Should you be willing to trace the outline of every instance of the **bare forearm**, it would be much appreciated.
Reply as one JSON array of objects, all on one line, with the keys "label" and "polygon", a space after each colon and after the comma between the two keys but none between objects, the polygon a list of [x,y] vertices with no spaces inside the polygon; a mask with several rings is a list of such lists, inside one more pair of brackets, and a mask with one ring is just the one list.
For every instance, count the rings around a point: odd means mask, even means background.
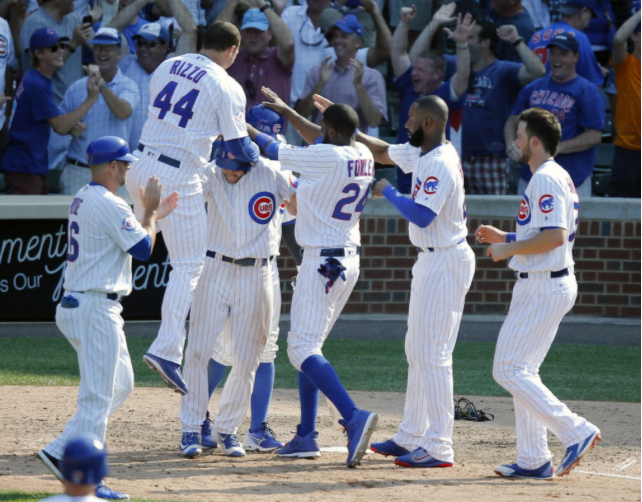
[{"label": "bare forearm", "polygon": [[132,115],[132,108],[128,101],[118,97],[108,86],[101,92],[109,109],[119,120],[124,120],[128,118]]},{"label": "bare forearm", "polygon": [[120,10],[114,18],[108,23],[108,27],[114,28],[120,31],[124,31],[127,26],[132,23],[138,14],[147,4],[150,0],[135,0],[134,2]]},{"label": "bare forearm", "polygon": [[324,87],[325,87],[326,83],[319,81],[315,86],[308,96],[298,101],[295,106],[295,111],[299,114],[304,117],[309,117],[314,110],[314,105],[313,96],[316,94],[321,94]]},{"label": "bare forearm", "polygon": [[236,8],[238,4],[238,0],[229,0],[221,13],[217,16],[216,21],[230,22],[234,22],[234,13]]},{"label": "bare forearm", "polygon": [[512,144],[515,140],[518,121],[518,116],[512,114],[507,120],[504,127],[504,137],[506,145]]},{"label": "bare forearm", "polygon": [[357,141],[365,145],[372,153],[375,161],[384,165],[395,165],[395,162],[388,156],[388,151],[390,144],[378,138],[375,138],[360,131],[357,136]]},{"label": "bare forearm", "polygon": [[392,37],[391,44],[391,61],[394,73],[397,78],[404,74],[410,65],[411,62],[408,53],[408,43],[409,23],[404,21],[400,21]]},{"label": "bare forearm", "polygon": [[557,155],[575,153],[584,151],[600,143],[602,132],[597,130],[588,130],[573,138],[559,144]]},{"label": "bare forearm", "polygon": [[373,67],[389,59],[391,52],[391,43],[392,35],[388,26],[375,3],[375,9],[370,13],[376,30],[376,38],[374,50],[372,48],[368,53],[368,66]]},{"label": "bare forearm", "polygon": [[613,50],[612,57],[614,65],[621,64],[626,59],[627,51],[627,41],[636,28],[640,23],[641,15],[639,10],[635,15],[630,18],[619,28],[614,37],[613,42]]},{"label": "bare forearm", "polygon": [[566,229],[558,228],[553,229],[546,229],[537,234],[532,238],[520,241],[516,241],[506,244],[507,248],[511,256],[516,255],[534,255],[548,252],[564,244],[567,238],[567,233]]},{"label": "bare forearm", "polygon": [[191,13],[183,1],[179,0],[168,0],[169,6],[173,17],[174,17],[181,28],[182,32],[181,37],[186,35],[188,33],[196,34],[197,26]]},{"label": "bare forearm", "polygon": [[55,117],[49,120],[56,134],[65,135],[69,134],[76,123],[80,122],[92,106],[95,104],[96,100],[87,98],[78,108],[66,114]]},{"label": "bare forearm", "polygon": [[411,61],[413,61],[423,52],[429,48],[432,43],[433,38],[435,33],[440,26],[439,22],[431,21],[422,31],[419,36],[414,43],[410,51],[409,56]]},{"label": "bare forearm", "polygon": [[452,79],[452,83],[453,89],[459,98],[466,92],[468,86],[468,82],[470,74],[470,55],[467,43],[461,44],[458,43],[456,53],[456,73]]},{"label": "bare forearm", "polygon": [[155,245],[156,235],[156,211],[151,211],[146,209],[140,221],[141,226],[146,230],[151,240],[151,249],[153,250]]},{"label": "bare forearm", "polygon": [[294,39],[290,30],[280,17],[276,13],[273,9],[269,8],[264,11],[266,15],[278,46],[278,56],[281,62],[286,66],[291,64],[294,60],[295,53],[294,50],[295,44]]},{"label": "bare forearm", "polygon": [[525,41],[516,46],[516,49],[524,65],[520,70],[519,75],[520,84],[525,85],[530,82],[545,75],[546,73],[546,69],[544,65],[537,55],[529,48]]},{"label": "bare forearm", "polygon": [[303,139],[310,144],[313,144],[321,134],[321,130],[320,126],[312,122],[301,115],[291,108],[288,108],[283,115],[296,130]]},{"label": "bare forearm", "polygon": [[382,119],[382,115],[369,96],[367,90],[363,84],[355,85],[357,96],[361,110],[367,122],[370,127],[378,127]]}]

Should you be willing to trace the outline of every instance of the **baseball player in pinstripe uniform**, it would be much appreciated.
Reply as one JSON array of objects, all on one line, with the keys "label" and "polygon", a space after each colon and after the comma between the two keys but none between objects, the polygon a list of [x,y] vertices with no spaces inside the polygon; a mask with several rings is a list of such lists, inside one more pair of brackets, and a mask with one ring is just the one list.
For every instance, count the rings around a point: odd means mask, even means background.
[{"label": "baseball player in pinstripe uniform", "polygon": [[206,219],[201,181],[197,171],[209,162],[213,142],[217,136],[222,135],[230,152],[241,162],[257,162],[259,149],[248,139],[245,120],[245,95],[240,85],[226,74],[226,69],[235,61],[240,41],[239,30],[230,23],[215,22],[207,28],[201,53],[188,54],[165,61],[155,71],[151,81],[148,119],[143,129],[138,149],[142,160],[133,165],[128,184],[128,190],[135,202],[135,211],[138,205],[136,186],[150,175],[157,175],[168,189],[179,191],[181,198],[181,207],[159,225],[169,253],[172,269],[162,305],[162,321],[158,336],[143,359],[151,368],[159,372],[169,386],[181,394],[187,394],[188,389],[179,370],[185,338],[185,320],[191,304],[193,292],[202,271],[206,248]]},{"label": "baseball player in pinstripe uniform", "polygon": [[358,140],[364,142],[373,152],[375,159],[383,164],[398,165],[404,172],[413,174],[414,186],[411,199],[404,197],[386,180],[380,180],[374,188],[373,198],[386,197],[409,222],[409,237],[418,250],[418,258],[413,268],[407,333],[405,345],[409,368],[404,417],[396,435],[392,439],[370,445],[379,454],[396,456],[396,465],[408,467],[452,467],[454,460],[452,437],[454,420],[453,399],[452,357],[466,297],[473,278],[475,267],[474,255],[467,242],[466,212],[461,164],[456,149],[446,140],[445,131],[448,118],[448,106],[439,96],[431,95],[416,100],[410,108],[407,124],[409,143],[401,145],[390,145],[378,139],[359,134]]},{"label": "baseball player in pinstripe uniform", "polygon": [[314,143],[321,133],[322,143],[303,148],[280,143],[248,126],[250,134],[268,157],[281,162],[282,167],[296,170],[300,175],[297,191],[297,215],[296,238],[303,249],[303,257],[291,308],[291,329],[288,335],[288,357],[298,372],[301,407],[301,420],[295,437],[276,453],[281,456],[305,458],[320,456],[316,427],[319,391],[323,392],[339,411],[348,436],[348,467],[359,465],[377,421],[377,414],[358,408],[341,383],[335,370],[322,354],[323,344],[344,306],[358,279],[360,246],[359,219],[365,205],[374,174],[374,161],[368,149],[356,143],[354,137],[358,124],[358,116],[350,106],[339,104],[326,108],[320,128],[296,113],[268,88],[263,92],[274,102],[268,105],[283,114],[308,142]]},{"label": "baseball player in pinstripe uniform", "polygon": [[[558,400],[540,379],[539,369],[555,337],[562,318],[573,307],[577,294],[577,285],[573,269],[572,250],[577,230],[579,201],[575,186],[569,175],[554,159],[561,137],[561,127],[557,117],[541,108],[531,108],[520,114],[515,144],[522,152],[522,162],[529,164],[533,176],[526,189],[518,212],[516,233],[507,233],[491,226],[482,225],[476,232],[477,241],[490,244],[486,254],[497,261],[512,257],[508,266],[515,270],[517,278],[509,311],[498,337],[493,370],[494,379],[514,396],[518,455],[515,463],[497,466],[494,471],[501,476],[535,479],[547,479],[568,474],[601,438],[600,430]],[[552,456],[547,443],[547,430],[553,432],[566,447],[566,453],[555,472],[551,461]]]},{"label": "baseball player in pinstripe uniform", "polygon": [[[87,156],[92,172],[92,181],[78,192],[71,205],[69,215],[67,264],[64,283],[64,296],[56,311],[56,324],[77,352],[81,378],[79,386],[77,412],[67,424],[62,434],[36,455],[61,480],[60,464],[65,446],[70,439],[82,432],[94,433],[104,442],[108,418],[127,398],[133,387],[133,371],[123,329],[121,298],[132,291],[131,256],[144,261],[150,258],[156,236],[156,220],[172,212],[178,201],[178,193],[173,193],[159,207],[162,185],[156,177],[151,177],[144,188],[137,187],[143,212],[139,223],[125,201],[115,195],[124,182],[131,162],[137,159],[130,153],[126,142],[119,138],[108,136],[93,141],[87,148]],[[103,484],[97,487],[97,497],[116,499],[130,498],[127,494],[112,491]]]},{"label": "baseball player in pinstripe uniform", "polygon": [[208,205],[207,224],[207,256],[203,275],[197,287],[191,314],[191,326],[185,364],[185,378],[192,391],[182,398],[180,415],[183,433],[180,452],[190,458],[201,453],[202,449],[200,434],[208,405],[208,363],[214,354],[227,321],[229,320],[232,368],[223,390],[212,426],[225,454],[242,457],[245,453],[235,433],[245,417],[249,406],[255,375],[266,347],[273,315],[274,294],[272,265],[279,251],[280,237],[280,220],[274,218],[282,201],[290,198],[290,174],[266,159],[261,159],[256,167],[235,159],[226,148],[225,141],[218,150],[214,166],[207,170],[208,181],[204,184],[205,196]]}]

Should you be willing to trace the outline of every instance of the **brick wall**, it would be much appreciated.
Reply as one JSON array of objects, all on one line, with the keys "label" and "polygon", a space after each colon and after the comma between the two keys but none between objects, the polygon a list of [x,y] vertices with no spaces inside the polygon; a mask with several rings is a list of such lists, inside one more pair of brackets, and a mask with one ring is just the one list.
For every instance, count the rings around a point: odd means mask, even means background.
[{"label": "brick wall", "polygon": [[[579,289],[578,298],[571,314],[611,317],[640,317],[640,221],[627,221],[581,220],[574,248],[574,255]],[[362,242],[361,277],[344,310],[347,313],[407,313],[410,289],[411,271],[417,252],[409,242],[407,221],[395,216],[364,216],[361,221]],[[475,245],[472,233],[480,224],[491,224],[506,231],[514,231],[514,217],[497,219],[469,216],[468,226],[471,231],[468,239],[477,257],[475,278],[466,299],[465,314],[502,314],[507,313],[515,278],[506,261],[494,262],[485,256],[486,246]],[[295,272],[295,265],[286,248],[282,248],[279,262],[283,293],[283,313],[289,313],[292,292],[290,281]]]}]

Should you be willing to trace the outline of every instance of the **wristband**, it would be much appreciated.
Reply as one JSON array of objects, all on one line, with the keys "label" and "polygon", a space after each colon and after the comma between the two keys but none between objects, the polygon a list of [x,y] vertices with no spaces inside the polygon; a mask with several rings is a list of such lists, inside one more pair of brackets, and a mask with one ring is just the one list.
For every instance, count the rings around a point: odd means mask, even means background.
[{"label": "wristband", "polygon": [[71,47],[69,43],[68,43],[66,44],[65,45],[65,49],[67,50],[72,54],[74,53],[76,49]]},{"label": "wristband", "polygon": [[521,37],[516,40],[516,41],[512,43],[513,47],[515,47],[515,48],[524,41],[522,37]]},{"label": "wristband", "polygon": [[456,46],[457,50],[467,50],[468,48],[468,43],[466,42],[462,43],[457,43]]},{"label": "wristband", "polygon": [[259,11],[263,13],[263,12],[269,8],[272,8],[272,5],[268,0],[265,5],[260,8],[259,7]]},{"label": "wristband", "polygon": [[512,232],[508,232],[506,235],[506,242],[508,243],[517,241],[516,240],[516,233]]},{"label": "wristband", "polygon": [[102,92],[108,87],[108,84],[106,82],[102,84],[99,88],[99,92],[103,93]]}]

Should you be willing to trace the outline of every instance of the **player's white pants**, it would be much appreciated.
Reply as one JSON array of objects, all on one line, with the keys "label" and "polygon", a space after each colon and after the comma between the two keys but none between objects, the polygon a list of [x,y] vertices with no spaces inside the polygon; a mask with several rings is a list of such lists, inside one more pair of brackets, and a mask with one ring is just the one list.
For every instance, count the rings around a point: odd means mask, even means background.
[{"label": "player's white pants", "polygon": [[[179,194],[179,202],[177,208],[169,215],[158,223],[157,227],[162,233],[169,255],[172,268],[162,303],[162,322],[157,337],[147,352],[159,357],[180,364],[182,360],[183,348],[186,336],[185,323],[192,301],[193,293],[201,273],[206,250],[206,216],[201,181],[194,166],[187,165],[176,168],[155,160],[156,152],[146,148],[140,161],[133,163],[127,178],[127,189],[134,202],[134,211],[137,217],[142,216],[142,207],[140,203],[139,186],[145,186],[152,175],[158,176],[163,185],[163,198],[176,190]],[[148,157],[148,152],[154,153]]]},{"label": "player's white pants", "polygon": [[407,387],[403,420],[393,441],[411,451],[421,447],[437,459],[448,462],[454,462],[454,456],[452,436],[454,423],[452,353],[456,342],[466,296],[473,278],[475,267],[475,257],[467,241],[451,247],[420,252],[413,268],[413,272],[405,350],[409,366]]},{"label": "player's white pants", "polygon": [[201,425],[205,418],[209,403],[208,382],[208,364],[213,355],[228,318],[230,323],[232,366],[221,396],[213,427],[219,433],[234,434],[246,416],[249,406],[256,371],[267,342],[272,313],[273,299],[273,290],[271,270],[270,266],[243,267],[207,257],[202,277],[197,287],[191,315],[190,332],[184,367],[184,377],[190,391],[188,395],[182,397],[180,415],[183,432],[200,432]]},{"label": "player's white pants", "polygon": [[510,309],[499,334],[494,360],[493,375],[496,381],[513,395],[516,419],[517,447],[518,451],[517,462],[519,466],[528,469],[536,469],[553,458],[547,443],[547,428],[557,436],[566,447],[582,441],[595,431],[596,427],[569,410],[567,406],[558,400],[542,382],[539,375],[539,369],[553,342],[562,318],[573,307],[577,294],[577,283],[573,273],[569,276],[558,278],[518,279],[514,287]]},{"label": "player's white pants", "polygon": [[71,295],[79,300],[80,305],[75,308],[62,308],[59,304],[56,311],[56,324],[77,352],[80,374],[80,380],[78,394],[78,410],[67,424],[62,434],[46,447],[46,451],[56,458],[61,459],[67,442],[79,433],[90,432],[95,434],[104,441],[109,416],[116,411],[132,391],[134,383],[134,375],[123,328],[124,322],[121,316],[122,304],[107,299],[105,293],[72,293],[65,291],[64,295]]},{"label": "player's white pants", "polygon": [[[279,326],[282,300],[281,298],[280,281],[276,258],[269,265],[272,279],[273,291],[273,306],[270,330],[266,347],[260,359],[260,363],[270,363],[274,361],[279,348],[277,344],[280,330]],[[214,352],[213,359],[221,365],[228,366],[232,366],[232,340],[231,336],[229,318],[223,331],[218,338],[218,342]]]},{"label": "player's white pants", "polygon": [[335,257],[346,268],[345,273],[346,281],[339,278],[333,285],[326,294],[326,284],[329,280],[318,272],[319,267],[326,262],[326,258],[320,256],[320,248],[305,248],[302,263],[298,273],[296,287],[294,291],[291,308],[291,328],[288,334],[288,356],[294,367],[299,371],[303,362],[312,355],[322,355],[322,348],[325,341],[347,301],[359,277],[360,269],[360,260],[355,248],[345,248],[347,257]]}]

